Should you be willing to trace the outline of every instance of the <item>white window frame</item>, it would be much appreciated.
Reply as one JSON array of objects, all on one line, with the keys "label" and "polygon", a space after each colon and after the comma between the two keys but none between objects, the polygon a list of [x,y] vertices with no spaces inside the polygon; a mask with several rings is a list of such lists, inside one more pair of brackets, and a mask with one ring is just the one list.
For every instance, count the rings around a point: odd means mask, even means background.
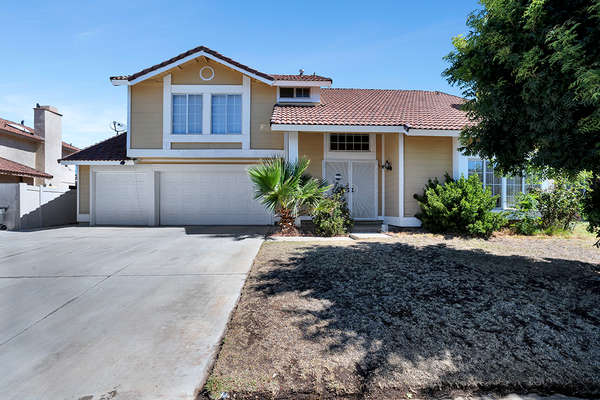
[{"label": "white window frame", "polygon": [[[204,118],[204,94],[189,94],[191,93],[184,94],[176,93],[172,93],[171,96],[171,102],[174,96],[186,96],[186,113],[185,128],[186,132],[182,133],[173,133],[173,135],[182,136],[196,135],[200,135],[204,133],[204,123],[202,123],[201,131],[200,133],[189,133],[189,95],[198,95],[202,97],[202,122]],[[171,103],[171,131],[173,128],[173,103]]]},{"label": "white window frame", "polygon": [[[281,87],[277,86],[277,102],[292,103],[316,103],[320,102],[320,91],[321,91],[320,87],[306,86],[291,87],[294,91],[294,97],[281,97],[280,92]],[[303,89],[308,88],[309,90],[309,97],[296,97],[296,89],[301,88]],[[290,88],[289,86],[285,86],[285,88]]]},{"label": "white window frame", "polygon": [[[376,134],[372,133],[369,133],[369,151],[358,151],[330,150],[331,137],[332,133],[330,132],[324,134],[324,159],[335,160],[371,160],[376,159]],[[352,134],[352,132],[336,132],[332,134]]]},{"label": "white window frame", "polygon": [[[250,149],[250,118],[251,82],[249,77],[244,75],[242,85],[208,85],[204,84],[192,85],[175,85],[171,84],[171,75],[166,75],[163,79],[163,150],[168,154],[173,151],[171,148],[171,143],[183,142],[211,142],[226,143],[231,142],[242,143],[242,151]],[[187,94],[202,95],[203,102],[202,107],[202,134],[172,134],[172,94]],[[211,117],[212,113],[211,105],[213,93],[215,95],[232,94],[241,95],[242,121],[241,134],[212,134],[212,121]]]},{"label": "white window frame", "polygon": [[[230,95],[240,95],[242,104],[241,105],[241,113],[240,117],[242,121],[241,125],[243,125],[243,93],[211,93],[210,97],[211,111],[211,117],[210,133],[211,135],[224,136],[240,136],[242,132],[238,133],[213,133],[212,130],[212,98],[215,96],[226,96],[226,98]],[[228,106],[228,102],[226,105],[226,111],[227,113]],[[226,118],[226,125],[228,125],[228,121]],[[241,130],[243,130],[243,126],[241,126]]]}]

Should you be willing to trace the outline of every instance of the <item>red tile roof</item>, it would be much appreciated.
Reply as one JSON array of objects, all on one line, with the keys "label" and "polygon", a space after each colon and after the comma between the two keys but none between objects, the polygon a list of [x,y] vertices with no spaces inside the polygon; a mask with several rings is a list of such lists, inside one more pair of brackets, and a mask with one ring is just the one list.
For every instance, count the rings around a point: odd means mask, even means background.
[{"label": "red tile roof", "polygon": [[270,74],[275,80],[296,81],[325,81],[332,82],[331,78],[320,76],[315,74],[311,75],[304,75],[306,74],[298,75],[290,75]]},{"label": "red tile roof", "polygon": [[204,46],[200,46],[187,51],[167,60],[130,75],[114,76],[110,77],[111,80],[126,80],[131,81],[139,77],[169,65],[196,53],[204,52],[213,56],[225,62],[233,65],[252,74],[257,75],[265,79],[272,81],[274,79],[270,75],[259,71],[240,63],[217,52]]},{"label": "red tile roof", "polygon": [[109,138],[103,141],[88,147],[75,153],[69,155],[61,160],[66,161],[120,161],[129,159],[126,154],[126,133],[123,133]]},{"label": "red tile roof", "polygon": [[63,141],[62,144],[63,149],[70,150],[68,151],[76,152],[80,150],[80,149],[74,146]]},{"label": "red tile roof", "polygon": [[5,175],[17,176],[28,177],[39,177],[51,179],[52,175],[46,173],[16,162],[0,157],[0,174]]},{"label": "red tile roof", "polygon": [[4,131],[9,133],[14,134],[39,142],[44,141],[44,138],[36,135],[34,129],[21,124],[6,119],[0,118],[0,131]]},{"label": "red tile roof", "polygon": [[321,104],[315,105],[275,105],[271,119],[271,124],[306,125],[357,125],[396,126],[407,125],[411,128],[423,129],[459,130],[470,123],[465,112],[459,109],[465,100],[459,97],[439,92],[412,90],[347,89],[321,89]]}]

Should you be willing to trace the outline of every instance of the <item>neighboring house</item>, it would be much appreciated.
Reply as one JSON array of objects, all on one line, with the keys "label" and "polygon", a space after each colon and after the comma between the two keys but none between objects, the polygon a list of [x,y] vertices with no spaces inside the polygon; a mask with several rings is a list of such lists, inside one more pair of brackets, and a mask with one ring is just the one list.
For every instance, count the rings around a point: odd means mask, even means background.
[{"label": "neighboring house", "polygon": [[274,220],[253,197],[254,193],[247,172],[248,167],[266,157],[282,156],[292,161],[304,156],[310,160],[309,174],[349,186],[349,205],[355,219],[376,220],[399,226],[419,226],[418,205],[412,194],[420,193],[429,178],[442,177],[447,172],[454,176],[481,173],[487,184],[503,193],[499,206],[507,207],[518,182],[496,177],[489,165],[463,156],[458,150],[458,132],[470,121],[459,108],[464,99],[440,92],[408,90],[333,89],[332,79],[313,74],[277,75],[261,72],[201,46],[131,75],[111,77],[112,85],[127,86],[128,131],[63,159],[63,165],[78,165],[78,220],[99,224],[148,225],[238,224],[270,224]]},{"label": "neighboring house", "polygon": [[50,185],[58,187],[65,187],[75,184],[75,167],[60,164],[59,160],[79,150],[75,147],[62,141],[61,115],[53,106],[38,106],[34,110],[34,128],[26,126],[22,122],[18,123],[0,118],[0,183],[14,183],[23,182],[32,185]]}]

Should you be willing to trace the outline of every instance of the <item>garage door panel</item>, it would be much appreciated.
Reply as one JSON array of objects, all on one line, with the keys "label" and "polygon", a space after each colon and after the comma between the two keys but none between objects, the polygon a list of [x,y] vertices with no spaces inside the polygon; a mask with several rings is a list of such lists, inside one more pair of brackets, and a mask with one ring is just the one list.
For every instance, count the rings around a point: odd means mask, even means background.
[{"label": "garage door panel", "polygon": [[95,172],[95,200],[94,204],[95,212],[95,223],[101,225],[148,225],[148,212],[145,206],[146,202],[145,183],[145,174],[141,173],[105,172]]},{"label": "garage door panel", "polygon": [[210,167],[204,171],[192,172],[160,172],[160,225],[266,225],[272,222],[271,216],[258,201],[254,200],[253,188],[245,167],[236,168],[226,167]]}]

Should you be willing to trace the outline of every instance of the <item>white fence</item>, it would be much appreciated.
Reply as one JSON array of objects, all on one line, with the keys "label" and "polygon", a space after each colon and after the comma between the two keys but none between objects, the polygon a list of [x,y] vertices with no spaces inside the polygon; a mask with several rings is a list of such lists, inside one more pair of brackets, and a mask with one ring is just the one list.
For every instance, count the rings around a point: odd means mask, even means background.
[{"label": "white fence", "polygon": [[0,224],[6,225],[9,230],[15,230],[45,227],[76,223],[76,190],[28,185],[24,183],[0,184],[0,207],[8,207],[4,220]]}]

